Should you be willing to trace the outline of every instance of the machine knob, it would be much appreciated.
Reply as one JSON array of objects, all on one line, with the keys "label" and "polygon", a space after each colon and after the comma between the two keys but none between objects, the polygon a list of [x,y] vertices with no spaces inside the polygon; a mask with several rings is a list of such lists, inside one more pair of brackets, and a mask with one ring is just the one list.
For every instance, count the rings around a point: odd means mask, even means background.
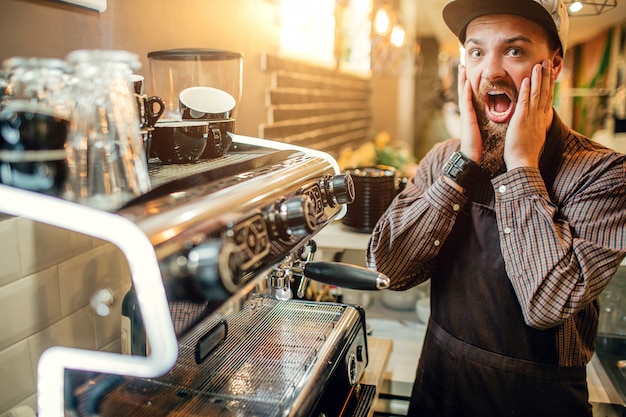
[{"label": "machine knob", "polygon": [[354,182],[350,173],[346,172],[346,173],[336,175],[332,177],[328,177],[324,182],[324,186],[323,186],[326,203],[329,207],[334,207],[338,204],[349,204],[353,202],[355,198],[355,189]]},{"label": "machine knob", "polygon": [[190,250],[188,257],[189,263],[189,270],[193,281],[200,291],[204,299],[208,301],[221,301],[238,291],[241,286],[243,273],[240,267],[242,263],[242,256],[238,247],[231,242],[223,242],[219,240],[205,242],[197,246]]},{"label": "machine knob", "polygon": [[348,355],[346,366],[347,364],[347,374],[349,383],[353,386],[357,384],[358,382],[359,371],[358,364],[355,354],[352,352]]},{"label": "machine knob", "polygon": [[160,266],[164,272],[164,284],[169,301],[202,301],[219,302],[225,300],[237,291],[242,285],[243,272],[241,268],[242,256],[237,246],[231,242],[216,239],[202,243],[190,249],[187,253],[176,254],[162,261]]},{"label": "machine knob", "polygon": [[317,225],[317,220],[315,206],[313,200],[307,195],[300,195],[300,196],[288,198],[277,203],[272,209],[267,212],[265,217],[268,228],[273,238],[286,241],[290,240],[292,236],[303,236],[312,233],[315,229]]}]

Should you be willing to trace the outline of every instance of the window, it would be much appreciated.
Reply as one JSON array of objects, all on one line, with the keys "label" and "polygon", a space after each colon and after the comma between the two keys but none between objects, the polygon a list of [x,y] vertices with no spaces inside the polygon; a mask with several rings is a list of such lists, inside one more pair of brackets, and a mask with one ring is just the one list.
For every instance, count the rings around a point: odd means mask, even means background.
[{"label": "window", "polygon": [[280,4],[281,37],[280,42],[280,55],[288,57],[313,62],[331,67],[339,67],[346,70],[367,73],[370,68],[370,53],[371,45],[370,40],[371,24],[370,17],[372,5],[371,0],[283,0]]}]

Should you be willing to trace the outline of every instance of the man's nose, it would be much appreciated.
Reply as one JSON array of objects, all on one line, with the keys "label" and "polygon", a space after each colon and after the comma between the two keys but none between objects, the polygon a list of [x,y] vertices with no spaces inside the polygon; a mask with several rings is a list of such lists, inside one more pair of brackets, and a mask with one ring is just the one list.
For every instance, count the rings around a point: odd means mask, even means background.
[{"label": "man's nose", "polygon": [[483,78],[490,81],[500,79],[506,76],[506,71],[504,67],[503,63],[500,57],[494,56],[488,56],[482,61],[483,69],[482,74]]}]

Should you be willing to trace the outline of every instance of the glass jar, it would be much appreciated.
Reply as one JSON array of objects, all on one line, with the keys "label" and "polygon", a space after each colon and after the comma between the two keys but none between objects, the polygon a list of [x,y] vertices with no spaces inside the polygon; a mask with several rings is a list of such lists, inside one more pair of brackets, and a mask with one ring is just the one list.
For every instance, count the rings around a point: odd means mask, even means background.
[{"label": "glass jar", "polygon": [[67,55],[67,61],[70,65],[74,75],[73,90],[74,102],[68,139],[68,161],[70,190],[67,197],[80,203],[108,211],[115,210],[131,199],[150,190],[150,182],[141,133],[136,116],[138,112],[137,104],[132,86],[132,73],[141,66],[138,57],[130,52],[114,50],[77,50]]},{"label": "glass jar", "polygon": [[227,93],[235,99],[235,105],[231,112],[230,117],[235,120],[241,99],[242,83],[243,55],[237,52],[213,49],[202,49],[191,48],[154,51],[148,53],[149,66],[151,77],[151,84],[152,94],[161,97],[165,103],[164,120],[180,120],[179,96],[182,91],[191,87],[212,87]]},{"label": "glass jar", "polygon": [[2,82],[2,103],[0,109],[0,183],[32,191],[58,196],[63,195],[67,174],[65,147],[69,126],[70,111],[72,102],[68,84],[69,78],[67,65],[63,60],[51,58],[14,57],[3,61],[4,78]]}]

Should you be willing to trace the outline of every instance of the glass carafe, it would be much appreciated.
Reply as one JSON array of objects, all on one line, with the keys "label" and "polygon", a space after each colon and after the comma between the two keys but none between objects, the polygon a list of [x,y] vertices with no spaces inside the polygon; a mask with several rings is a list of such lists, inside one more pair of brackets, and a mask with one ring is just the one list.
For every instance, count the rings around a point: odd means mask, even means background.
[{"label": "glass carafe", "polygon": [[66,57],[75,75],[73,91],[75,100],[68,138],[68,160],[70,192],[68,198],[89,206],[109,211],[115,210],[131,199],[150,190],[150,182],[140,129],[136,119],[138,110],[131,79],[132,72],[140,67],[138,56],[129,52],[112,50],[76,50]]}]

